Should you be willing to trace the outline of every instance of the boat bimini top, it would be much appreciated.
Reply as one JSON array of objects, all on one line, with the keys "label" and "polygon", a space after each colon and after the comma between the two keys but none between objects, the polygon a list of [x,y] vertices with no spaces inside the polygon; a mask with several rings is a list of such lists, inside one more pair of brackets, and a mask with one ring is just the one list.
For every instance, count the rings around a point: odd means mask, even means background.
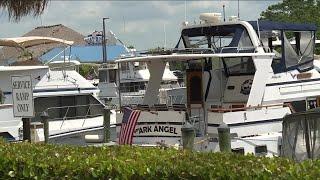
[{"label": "boat bimini top", "polygon": [[48,37],[34,36],[29,36],[27,37],[6,38],[1,38],[0,41],[0,46],[19,47],[23,49],[24,48],[26,48],[38,45],[45,44],[56,43],[60,43],[68,45],[72,45],[74,43],[73,41],[69,41],[57,38]]}]

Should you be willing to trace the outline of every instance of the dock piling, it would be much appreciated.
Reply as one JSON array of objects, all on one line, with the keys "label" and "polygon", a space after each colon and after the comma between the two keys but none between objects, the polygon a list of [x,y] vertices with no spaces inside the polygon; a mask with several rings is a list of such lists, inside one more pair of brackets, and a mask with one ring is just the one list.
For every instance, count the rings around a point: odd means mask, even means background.
[{"label": "dock piling", "polygon": [[23,140],[27,140],[27,141],[31,142],[31,129],[30,131],[31,125],[31,119],[29,118],[22,118],[23,124]]},{"label": "dock piling", "polygon": [[183,149],[192,150],[193,150],[194,140],[195,136],[195,132],[194,127],[190,124],[188,123],[181,128],[182,137]]},{"label": "dock piling", "polygon": [[44,131],[44,135],[45,143],[48,143],[49,141],[49,123],[48,121],[49,117],[48,113],[44,111],[45,112],[42,112],[40,116],[41,118],[41,120],[43,124]]},{"label": "dock piling", "polygon": [[104,142],[106,143],[110,141],[110,107],[108,106],[106,106],[103,111],[104,121],[103,120],[104,134]]},{"label": "dock piling", "polygon": [[222,152],[231,152],[231,142],[230,133],[230,129],[227,124],[223,123],[218,127],[219,146],[220,148],[221,153]]}]

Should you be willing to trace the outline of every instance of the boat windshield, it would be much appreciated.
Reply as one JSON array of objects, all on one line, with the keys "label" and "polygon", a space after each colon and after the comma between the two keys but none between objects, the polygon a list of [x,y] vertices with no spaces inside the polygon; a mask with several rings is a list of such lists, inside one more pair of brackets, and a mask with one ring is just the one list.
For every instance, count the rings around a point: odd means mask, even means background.
[{"label": "boat windshield", "polygon": [[222,59],[226,75],[226,76],[230,76],[249,75],[254,75],[255,71],[255,67],[253,62],[252,57],[231,57],[225,58],[227,57],[223,58]]},{"label": "boat windshield", "polygon": [[184,44],[185,48],[212,48],[217,53],[243,53],[254,52],[255,49],[253,45],[246,29],[240,24],[230,25],[213,26],[201,27],[186,29],[182,30],[182,37]]}]

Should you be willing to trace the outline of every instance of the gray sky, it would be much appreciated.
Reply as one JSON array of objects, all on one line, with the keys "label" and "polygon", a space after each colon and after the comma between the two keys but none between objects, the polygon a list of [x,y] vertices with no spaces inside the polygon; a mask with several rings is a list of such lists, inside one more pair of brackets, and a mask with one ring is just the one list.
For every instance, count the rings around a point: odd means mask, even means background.
[{"label": "gray sky", "polygon": [[[199,24],[199,14],[206,12],[218,12],[222,13],[222,5],[225,4],[227,17],[237,14],[237,1],[233,0],[225,1],[221,0],[203,1],[114,1],[63,1],[51,0],[48,5],[42,16],[37,18],[29,17],[23,17],[19,23],[9,22],[5,11],[1,11],[0,16],[1,30],[0,37],[13,37],[20,36],[38,26],[45,25],[62,24],[71,28],[85,35],[89,34],[95,30],[102,30],[102,17],[110,17],[111,19],[107,21],[107,28],[112,30],[126,45],[134,45],[138,50],[142,50],[164,45],[166,33],[166,48],[174,47],[179,38],[181,24],[185,19],[185,8],[186,10],[186,20],[192,25],[195,21]],[[240,1],[240,18],[243,20],[256,20],[262,11],[266,9],[269,5],[278,3],[280,0],[264,1]]]}]

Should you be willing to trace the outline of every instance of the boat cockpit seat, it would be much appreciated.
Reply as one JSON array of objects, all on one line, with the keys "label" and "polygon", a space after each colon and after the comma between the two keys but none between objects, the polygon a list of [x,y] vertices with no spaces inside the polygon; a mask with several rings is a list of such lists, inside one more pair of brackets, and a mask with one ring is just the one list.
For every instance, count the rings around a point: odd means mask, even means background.
[{"label": "boat cockpit seat", "polygon": [[168,111],[168,108],[166,104],[154,104],[154,107],[156,111]]}]

